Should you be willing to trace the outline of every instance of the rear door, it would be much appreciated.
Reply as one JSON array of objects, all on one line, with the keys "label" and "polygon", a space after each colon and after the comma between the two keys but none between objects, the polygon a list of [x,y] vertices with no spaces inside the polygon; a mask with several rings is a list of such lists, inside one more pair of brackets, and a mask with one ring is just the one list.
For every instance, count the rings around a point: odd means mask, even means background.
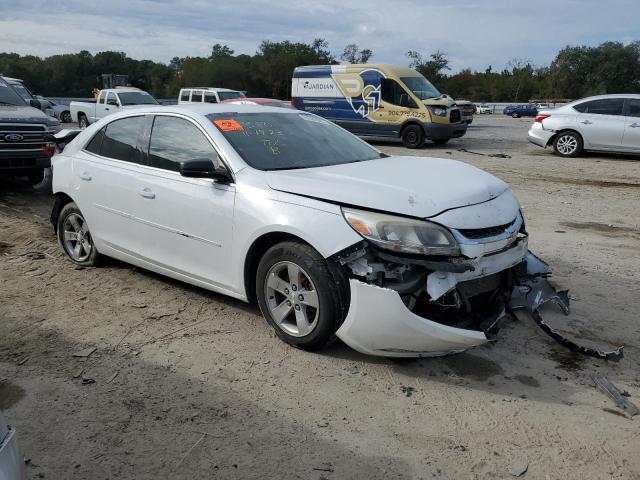
[{"label": "rear door", "polygon": [[235,197],[235,186],[223,184],[207,179],[181,177],[179,173],[180,161],[208,158],[213,162],[222,161],[204,130],[193,121],[185,117],[167,114],[155,116],[152,120],[150,139],[148,143],[148,167],[143,168],[136,182],[136,189],[139,193],[135,203],[136,216],[139,220],[145,241],[144,255],[147,260],[180,274],[224,288],[231,283],[231,273],[234,269],[230,267],[233,213]]},{"label": "rear door", "polygon": [[134,220],[134,206],[138,198],[138,179],[141,163],[144,159],[140,142],[145,125],[145,116],[137,115],[116,120],[108,124],[95,134],[85,147],[74,159],[73,171],[79,209],[84,213],[99,251],[104,246],[128,253],[139,253],[144,250],[146,239],[140,236],[138,226]]},{"label": "rear door", "polygon": [[579,113],[576,119],[578,128],[583,137],[585,143],[585,147],[600,148],[604,148],[616,150],[622,148],[622,141],[625,125],[625,119],[623,116],[624,98],[607,98],[603,99],[592,100],[573,106]]},{"label": "rear door", "polygon": [[625,108],[625,126],[622,144],[624,150],[635,152],[640,151],[640,99],[628,99]]}]

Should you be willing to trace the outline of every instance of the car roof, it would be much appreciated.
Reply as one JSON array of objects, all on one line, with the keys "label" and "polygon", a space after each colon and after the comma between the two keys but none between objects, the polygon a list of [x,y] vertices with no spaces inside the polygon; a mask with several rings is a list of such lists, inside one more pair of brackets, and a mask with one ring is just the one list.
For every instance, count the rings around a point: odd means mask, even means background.
[{"label": "car roof", "polygon": [[[168,105],[142,105],[134,106],[120,113],[130,113],[134,111],[142,113],[171,113],[184,114],[190,116],[205,116],[210,114],[223,113],[266,113],[270,112],[275,113],[307,113],[298,110],[286,109],[261,105],[226,103],[211,104],[209,103],[186,103],[188,104]],[[119,114],[113,114],[108,117],[114,117]]]},{"label": "car roof", "polygon": [[570,104],[572,104],[585,101],[601,99],[620,98],[627,98],[640,99],[640,94],[602,94],[604,95],[599,95],[586,97],[576,100]]}]

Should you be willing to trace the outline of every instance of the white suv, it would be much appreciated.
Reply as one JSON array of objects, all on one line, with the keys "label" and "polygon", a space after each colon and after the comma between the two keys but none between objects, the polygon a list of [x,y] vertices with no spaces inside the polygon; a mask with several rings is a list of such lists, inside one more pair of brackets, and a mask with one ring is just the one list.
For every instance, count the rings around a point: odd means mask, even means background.
[{"label": "white suv", "polygon": [[640,153],[640,95],[628,94],[622,95],[604,95],[585,98],[552,110],[540,110],[528,134],[529,141],[543,148],[552,145],[556,154],[565,157],[577,157],[583,150],[594,151]]},{"label": "white suv", "polygon": [[178,98],[178,104],[197,103],[219,103],[227,100],[231,100],[245,98],[244,92],[225,88],[199,87],[193,87],[191,88],[184,88],[180,90]]}]

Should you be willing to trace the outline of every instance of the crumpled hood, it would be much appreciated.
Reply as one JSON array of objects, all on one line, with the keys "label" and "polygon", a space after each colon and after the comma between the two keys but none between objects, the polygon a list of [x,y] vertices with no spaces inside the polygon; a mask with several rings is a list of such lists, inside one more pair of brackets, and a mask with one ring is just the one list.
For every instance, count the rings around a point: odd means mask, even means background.
[{"label": "crumpled hood", "polygon": [[50,124],[50,117],[48,116],[40,110],[30,106],[0,105],[0,123],[39,123]]},{"label": "crumpled hood", "polygon": [[434,216],[446,210],[486,202],[502,194],[508,187],[504,182],[484,171],[462,162],[444,159],[406,156],[402,157],[392,157],[340,165],[294,170],[270,171],[267,176],[268,185],[275,190],[336,202],[342,204],[424,218]]}]

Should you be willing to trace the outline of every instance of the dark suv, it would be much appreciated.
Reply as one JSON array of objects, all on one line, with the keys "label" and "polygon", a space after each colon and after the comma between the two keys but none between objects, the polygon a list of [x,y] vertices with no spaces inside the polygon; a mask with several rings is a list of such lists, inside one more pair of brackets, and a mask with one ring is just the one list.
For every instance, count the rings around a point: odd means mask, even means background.
[{"label": "dark suv", "polygon": [[55,144],[49,142],[50,137],[61,129],[58,120],[48,116],[39,109],[39,103],[36,99],[28,103],[22,98],[4,78],[0,76],[0,174],[22,176],[27,176],[32,183],[39,183],[44,177],[44,169],[50,167],[50,159],[55,149]]}]

